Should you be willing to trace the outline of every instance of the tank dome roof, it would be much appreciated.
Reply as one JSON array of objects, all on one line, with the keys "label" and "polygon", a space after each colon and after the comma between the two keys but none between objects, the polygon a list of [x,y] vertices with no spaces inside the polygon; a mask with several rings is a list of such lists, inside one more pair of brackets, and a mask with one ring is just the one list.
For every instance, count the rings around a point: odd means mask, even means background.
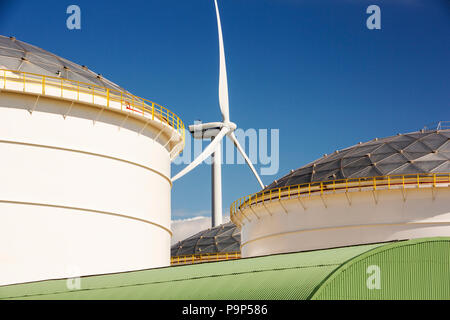
[{"label": "tank dome roof", "polygon": [[241,238],[240,231],[233,222],[229,222],[218,226],[202,231],[190,237],[175,244],[171,248],[171,257],[178,256],[198,254],[213,253],[240,252],[240,244]]},{"label": "tank dome roof", "polygon": [[100,75],[90,70],[86,67],[82,66],[37,47],[18,40],[13,37],[7,37],[0,35],[0,69],[4,69],[31,73],[48,76],[60,77],[66,79],[83,82],[121,91],[127,91],[116,84],[104,78]]},{"label": "tank dome roof", "polygon": [[334,152],[293,171],[269,185],[266,189],[271,189],[291,185],[340,179],[353,178],[426,173],[450,173],[450,130],[437,130],[415,132],[377,139],[362,143]]}]

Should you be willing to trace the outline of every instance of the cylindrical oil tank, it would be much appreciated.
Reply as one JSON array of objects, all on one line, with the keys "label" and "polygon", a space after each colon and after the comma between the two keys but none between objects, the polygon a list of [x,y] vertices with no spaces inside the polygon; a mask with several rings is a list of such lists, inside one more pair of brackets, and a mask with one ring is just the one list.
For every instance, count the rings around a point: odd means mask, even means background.
[{"label": "cylindrical oil tank", "polygon": [[243,257],[340,247],[399,240],[441,236],[450,236],[450,130],[428,130],[377,139],[335,152],[296,170],[274,182],[261,192],[240,199],[231,205],[231,218],[241,229],[241,251]]},{"label": "cylindrical oil tank", "polygon": [[170,164],[184,146],[184,127],[180,119],[170,111],[161,106],[133,95],[86,68],[13,38],[0,37],[0,43],[5,49],[0,56],[0,285],[56,278],[126,271],[170,265],[170,197],[171,193]]}]

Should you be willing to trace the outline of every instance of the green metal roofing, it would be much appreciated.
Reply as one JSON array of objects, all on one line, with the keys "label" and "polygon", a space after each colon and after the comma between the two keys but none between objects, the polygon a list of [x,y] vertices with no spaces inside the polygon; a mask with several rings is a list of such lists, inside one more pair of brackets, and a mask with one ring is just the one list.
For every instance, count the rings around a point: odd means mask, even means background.
[{"label": "green metal roofing", "polygon": [[[71,291],[67,289],[65,279],[44,281],[0,287],[0,299],[231,299],[281,299],[336,298],[336,294],[343,298],[365,297],[372,298],[384,297],[382,292],[390,292],[386,298],[395,297],[406,297],[408,286],[401,290],[382,290],[390,284],[395,286],[407,279],[413,281],[420,278],[419,283],[410,286],[412,290],[418,290],[428,286],[431,282],[422,282],[429,277],[433,278],[432,284],[441,288],[420,295],[429,294],[433,297],[450,298],[449,266],[450,238],[434,238],[390,243],[375,244],[297,253],[283,254],[236,260],[171,267],[81,278],[81,289]],[[365,292],[360,282],[365,286],[367,276],[365,267],[367,263],[379,263],[382,271],[382,278],[386,271],[386,278],[376,296],[364,296]],[[391,264],[396,268],[395,278],[390,278]]]},{"label": "green metal roofing", "polygon": [[[349,261],[333,272],[323,284],[319,286],[312,299],[404,299],[450,299],[450,238],[433,238],[431,239],[419,239],[390,244],[370,250]],[[368,289],[367,282],[369,275],[367,271],[370,266],[378,266],[380,273],[380,289]]]}]

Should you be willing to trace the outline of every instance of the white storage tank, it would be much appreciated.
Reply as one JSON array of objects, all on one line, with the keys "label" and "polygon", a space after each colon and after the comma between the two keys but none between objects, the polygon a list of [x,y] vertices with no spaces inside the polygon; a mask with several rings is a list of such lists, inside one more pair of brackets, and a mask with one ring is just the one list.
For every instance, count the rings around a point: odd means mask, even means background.
[{"label": "white storage tank", "polygon": [[156,103],[137,97],[86,68],[14,38],[0,36],[0,265],[0,285],[54,278],[125,271],[170,265],[170,228],[171,162],[184,147],[184,125],[176,115]]},{"label": "white storage tank", "polygon": [[431,130],[398,135],[382,139],[377,139],[335,152],[289,173],[260,192],[240,199],[231,205],[231,220],[241,228],[241,256],[245,257],[347,246],[388,241],[440,236],[450,236],[450,130]]}]

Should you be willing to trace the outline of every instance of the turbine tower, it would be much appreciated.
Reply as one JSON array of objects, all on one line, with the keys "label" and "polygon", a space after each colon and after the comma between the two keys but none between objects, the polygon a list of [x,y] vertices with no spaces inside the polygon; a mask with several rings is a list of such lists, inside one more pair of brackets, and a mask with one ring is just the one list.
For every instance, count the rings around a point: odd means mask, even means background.
[{"label": "turbine tower", "polygon": [[221,164],[221,141],[226,136],[232,140],[235,146],[241,154],[252,171],[261,187],[264,188],[262,181],[246,153],[239,143],[234,133],[236,128],[236,124],[230,121],[227,77],[225,57],[221,23],[217,2],[217,0],[214,0],[215,5],[218,29],[219,51],[219,58],[220,62],[219,73],[219,104],[222,116],[222,122],[215,122],[195,124],[189,126],[189,130],[194,137],[199,139],[210,138],[211,142],[197,158],[172,178],[173,182],[189,172],[205,160],[208,156],[212,155],[212,169],[211,174],[212,184],[212,227],[222,224],[222,193]]}]

